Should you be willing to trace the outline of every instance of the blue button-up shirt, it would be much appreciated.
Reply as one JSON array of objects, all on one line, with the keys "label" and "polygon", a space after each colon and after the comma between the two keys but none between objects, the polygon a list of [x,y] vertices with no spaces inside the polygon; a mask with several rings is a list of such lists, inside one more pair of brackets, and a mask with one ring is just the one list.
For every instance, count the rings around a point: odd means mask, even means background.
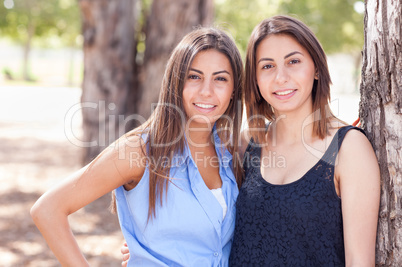
[{"label": "blue button-up shirt", "polygon": [[235,218],[235,202],[238,195],[238,189],[232,169],[232,155],[224,148],[220,147],[221,141],[214,130],[216,150],[220,163],[219,173],[222,181],[222,191],[228,207],[227,214],[223,220],[222,207],[204,182],[187,146],[182,155],[175,155],[172,162],[173,166],[170,171],[171,182],[168,189],[167,198],[163,197],[163,203],[161,207],[158,200],[156,210],[156,217],[148,221],[149,171],[147,167],[144,173],[142,179],[134,189],[126,191],[123,186],[116,189],[117,209],[121,228],[130,252],[130,259],[127,266],[227,266],[233,237]]}]

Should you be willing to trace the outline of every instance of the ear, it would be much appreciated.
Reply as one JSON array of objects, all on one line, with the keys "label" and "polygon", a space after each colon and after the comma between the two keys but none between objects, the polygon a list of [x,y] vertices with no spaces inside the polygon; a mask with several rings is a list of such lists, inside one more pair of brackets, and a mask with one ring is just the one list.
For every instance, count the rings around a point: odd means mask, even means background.
[{"label": "ear", "polygon": [[315,73],[314,79],[317,80],[319,79],[319,74],[317,69]]}]

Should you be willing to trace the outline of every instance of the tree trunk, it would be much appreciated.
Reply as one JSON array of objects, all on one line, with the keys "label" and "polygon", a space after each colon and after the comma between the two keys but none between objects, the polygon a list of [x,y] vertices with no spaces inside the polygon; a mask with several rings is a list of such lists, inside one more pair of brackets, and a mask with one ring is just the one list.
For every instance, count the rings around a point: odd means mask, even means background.
[{"label": "tree trunk", "polygon": [[365,28],[365,42],[363,54],[360,113],[362,126],[366,131],[376,153],[380,165],[381,177],[381,199],[376,250],[376,266],[402,266],[402,144],[402,25],[401,21],[402,5],[400,0],[366,0]]},{"label": "tree trunk", "polygon": [[30,59],[29,61],[30,56],[32,40],[33,37],[35,32],[35,27],[33,19],[31,14],[28,14],[27,36],[24,46],[23,53],[23,61],[22,70],[23,68],[22,75],[24,80],[27,81],[31,81],[32,79],[29,72],[30,68]]},{"label": "tree trunk", "polygon": [[83,161],[86,163],[93,159],[101,150],[125,132],[119,121],[120,117],[129,114],[129,103],[130,90],[136,90],[133,75],[134,65],[134,24],[135,20],[134,13],[135,0],[79,0],[82,15],[84,44],[84,74],[82,99],[83,130],[84,134],[82,146],[86,148]]},{"label": "tree trunk", "polygon": [[213,21],[213,0],[175,0],[173,5],[172,0],[154,0],[152,4],[151,13],[147,20],[146,31],[146,47],[144,59],[143,74],[140,87],[142,93],[138,108],[137,113],[147,119],[153,110],[152,103],[157,103],[161,84],[166,64],[171,52],[185,34],[191,31],[196,26],[210,26]]},{"label": "tree trunk", "polygon": [[82,104],[84,138],[82,144],[85,148],[84,163],[88,163],[106,146],[120,136],[127,130],[139,125],[147,119],[151,112],[151,103],[157,103],[160,87],[167,60],[172,50],[182,37],[196,26],[213,24],[213,0],[154,0],[145,28],[146,39],[145,44],[146,48],[142,67],[135,64],[136,49],[135,14],[136,1],[130,0],[79,0],[83,22],[84,50],[84,74]]}]

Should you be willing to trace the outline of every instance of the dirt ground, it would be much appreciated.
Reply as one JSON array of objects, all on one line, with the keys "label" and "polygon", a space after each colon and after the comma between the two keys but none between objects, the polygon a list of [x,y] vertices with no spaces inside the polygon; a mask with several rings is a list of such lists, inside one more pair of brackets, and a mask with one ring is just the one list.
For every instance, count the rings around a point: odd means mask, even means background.
[{"label": "dirt ground", "polygon": [[[60,266],[32,221],[29,212],[33,204],[45,191],[59,182],[72,172],[80,168],[82,149],[72,143],[72,134],[78,139],[81,133],[81,119],[76,107],[80,97],[80,90],[75,88],[11,87],[0,86],[0,238],[0,266],[26,266],[33,267]],[[120,249],[123,239],[118,223],[117,216],[110,213],[108,209],[110,201],[110,195],[101,198],[70,216],[69,221],[81,249],[92,266],[120,266],[121,261]]]}]

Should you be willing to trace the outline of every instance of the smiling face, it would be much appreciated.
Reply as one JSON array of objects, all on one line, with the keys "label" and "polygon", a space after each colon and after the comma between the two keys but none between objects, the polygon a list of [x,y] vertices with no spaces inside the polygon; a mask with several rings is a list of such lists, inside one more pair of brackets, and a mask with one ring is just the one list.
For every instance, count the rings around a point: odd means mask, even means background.
[{"label": "smiling face", "polygon": [[257,83],[261,94],[266,101],[274,108],[276,116],[291,112],[299,112],[302,110],[312,113],[312,91],[314,79],[317,78],[314,63],[308,51],[289,35],[279,34],[281,35],[271,35],[262,40],[258,46],[256,52],[256,73]]},{"label": "smiling face", "polygon": [[213,49],[199,52],[195,57],[189,69],[183,89],[183,104],[187,117],[190,121],[191,125],[200,124],[213,124],[224,114],[229,105],[234,86],[233,73],[229,60],[225,55]]}]

